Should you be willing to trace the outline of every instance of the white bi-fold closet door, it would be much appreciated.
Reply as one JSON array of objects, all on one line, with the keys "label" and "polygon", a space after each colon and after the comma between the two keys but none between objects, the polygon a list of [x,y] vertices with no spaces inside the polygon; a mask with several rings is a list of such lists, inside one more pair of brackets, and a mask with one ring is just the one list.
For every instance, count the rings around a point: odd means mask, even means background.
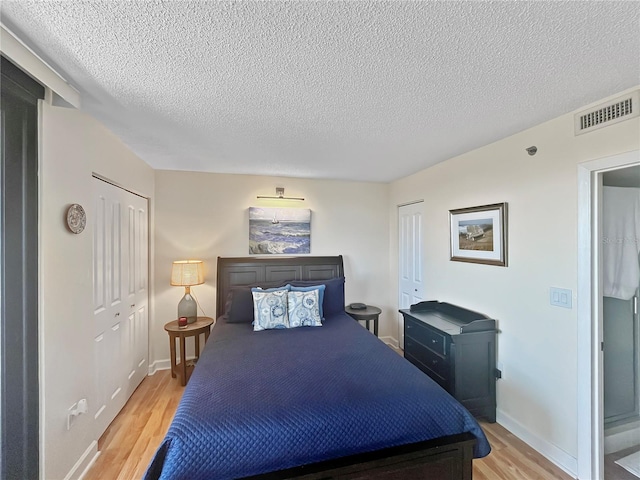
[{"label": "white bi-fold closet door", "polygon": [[92,178],[95,207],[93,227],[93,247],[94,365],[95,397],[92,410],[98,435],[102,434],[146,375],[148,371],[148,204],[147,199],[96,178]]},{"label": "white bi-fold closet door", "polygon": [[[423,242],[422,236],[423,226],[424,203],[420,202],[404,205],[398,207],[399,253],[399,309],[408,309],[411,305],[423,301],[424,285],[422,260]],[[402,314],[398,313],[398,333],[399,347],[404,350],[404,319]]]}]

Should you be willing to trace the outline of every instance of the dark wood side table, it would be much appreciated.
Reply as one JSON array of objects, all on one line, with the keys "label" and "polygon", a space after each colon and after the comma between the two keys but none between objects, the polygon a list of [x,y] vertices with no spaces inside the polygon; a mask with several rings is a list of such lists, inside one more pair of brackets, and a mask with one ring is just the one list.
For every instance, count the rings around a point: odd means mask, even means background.
[{"label": "dark wood side table", "polygon": [[345,307],[345,312],[349,315],[356,320],[361,321],[365,321],[367,330],[369,330],[369,322],[373,320],[374,324],[374,333],[377,338],[378,334],[378,318],[381,313],[381,309],[375,306],[367,305],[365,309],[353,309],[348,306]]},{"label": "dark wood side table", "polygon": [[[179,328],[177,319],[168,323],[163,327],[169,333],[171,360],[171,370],[172,378],[176,378],[179,374],[181,378],[181,385],[185,386],[190,376],[194,366],[193,362],[188,366],[186,359],[186,348],[185,341],[186,337],[194,336],[195,344],[195,352],[196,360],[200,355],[200,335],[205,334],[205,344],[210,334],[210,328],[213,323],[213,319],[209,317],[198,317],[194,323],[189,324],[184,328]],[[176,345],[175,341],[179,337],[179,344],[181,361],[178,365],[176,362]]]}]

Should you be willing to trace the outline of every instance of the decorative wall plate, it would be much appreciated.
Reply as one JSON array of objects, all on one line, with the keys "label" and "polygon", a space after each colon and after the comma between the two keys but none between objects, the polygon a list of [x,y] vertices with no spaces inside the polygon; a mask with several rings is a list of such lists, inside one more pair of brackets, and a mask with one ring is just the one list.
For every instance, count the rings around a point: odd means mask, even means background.
[{"label": "decorative wall plate", "polygon": [[78,234],[82,232],[86,225],[86,214],[84,208],[79,204],[72,204],[69,208],[67,212],[67,224],[69,228],[74,234]]}]

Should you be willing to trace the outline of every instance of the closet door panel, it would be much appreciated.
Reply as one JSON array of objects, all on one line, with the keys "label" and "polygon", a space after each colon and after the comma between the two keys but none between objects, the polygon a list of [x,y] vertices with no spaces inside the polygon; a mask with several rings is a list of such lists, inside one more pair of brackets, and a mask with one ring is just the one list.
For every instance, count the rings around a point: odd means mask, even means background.
[{"label": "closet door panel", "polygon": [[134,205],[129,204],[127,207],[127,236],[126,240],[128,245],[128,249],[126,261],[127,277],[127,300],[134,300],[136,289],[136,277],[137,255],[139,250],[136,245],[137,228],[135,215],[136,213]]},{"label": "closet door panel", "polygon": [[121,217],[122,205],[119,200],[113,199],[109,202],[109,216],[107,224],[109,231],[109,249],[106,268],[109,279],[111,306],[116,308],[121,304],[123,296],[123,280],[121,272],[122,268],[122,226]]},{"label": "closet door panel", "polygon": [[96,218],[94,226],[94,291],[95,363],[94,372],[96,380],[95,395],[95,411],[97,435],[101,435],[126,402],[135,389],[147,374],[148,330],[147,306],[148,302],[148,246],[148,229],[147,200],[139,196],[100,180],[94,179]]},{"label": "closet door panel", "polygon": [[118,347],[116,342],[119,335],[119,319],[121,315],[122,295],[121,287],[122,283],[120,276],[122,256],[121,240],[115,237],[115,232],[121,232],[120,217],[121,205],[118,196],[111,192],[108,185],[101,182],[95,184],[94,206],[96,211],[93,233],[94,250],[93,254],[94,338],[94,369],[95,387],[93,399],[88,402],[94,415],[98,428],[101,434],[113,419],[116,410],[113,399],[118,388],[116,351]]},{"label": "closet door panel", "polygon": [[135,356],[135,314],[131,313],[123,323],[122,340],[122,346],[123,350],[122,355],[122,361],[123,377],[126,382],[127,391],[131,393],[133,392],[131,385],[131,380],[135,374],[135,370],[131,368],[132,363]]},{"label": "closet door panel", "polygon": [[107,242],[106,239],[106,217],[107,199],[102,195],[98,194],[95,203],[95,214],[93,238],[93,295],[94,317],[106,310],[107,300],[106,259]]},{"label": "closet door panel", "polygon": [[132,324],[134,349],[132,359],[132,371],[133,375],[132,380],[135,388],[142,381],[146,375],[148,370],[147,360],[148,348],[148,319],[146,305],[136,311],[134,317],[134,321]]},{"label": "closet door panel", "polygon": [[128,275],[127,290],[127,301],[130,318],[129,326],[130,333],[128,337],[130,355],[127,360],[129,368],[130,388],[132,392],[145,377],[148,370],[147,362],[148,346],[148,319],[147,314],[148,292],[148,227],[147,200],[130,193],[127,199],[127,235],[128,251],[126,262]]},{"label": "closet door panel", "polygon": [[137,371],[135,379],[137,385],[145,377],[148,370],[147,358],[148,354],[148,249],[148,220],[147,199],[137,198],[136,209],[136,233],[135,242],[136,254],[135,291],[135,310],[136,316],[135,331],[134,366]]},{"label": "closet door panel", "polygon": [[123,370],[121,361],[122,355],[122,331],[120,322],[115,322],[110,329],[110,333],[107,337],[107,346],[108,356],[106,362],[108,366],[108,391],[109,397],[108,401],[113,401],[120,393],[122,389],[122,384]]},{"label": "closet door panel", "polygon": [[[104,340],[104,334],[100,334],[94,338],[94,358],[95,366],[94,370],[95,392],[95,401],[90,404],[95,405],[94,414],[95,420],[100,424],[105,422],[103,414],[107,405],[107,391],[108,377],[107,379],[108,370],[103,368],[98,368],[98,366],[106,364],[108,357],[106,347],[106,343]],[[107,421],[105,428],[108,423]]]}]

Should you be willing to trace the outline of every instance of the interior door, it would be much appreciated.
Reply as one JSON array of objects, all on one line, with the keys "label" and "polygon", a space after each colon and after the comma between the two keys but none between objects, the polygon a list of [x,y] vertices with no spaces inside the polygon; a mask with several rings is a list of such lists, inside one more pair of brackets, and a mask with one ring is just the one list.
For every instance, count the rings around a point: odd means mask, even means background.
[{"label": "interior door", "polygon": [[[423,260],[422,253],[423,249],[422,232],[423,227],[422,223],[424,202],[418,202],[398,207],[399,231],[399,308],[403,309],[423,300],[424,296],[423,273]],[[402,315],[398,313],[398,331],[399,347],[404,350],[404,321]]]},{"label": "interior door", "polygon": [[96,396],[94,418],[98,422],[98,432],[103,432],[124,405],[147,372],[148,334],[148,218],[146,199],[94,177],[93,181],[95,208],[93,263],[94,305],[94,372]]}]

